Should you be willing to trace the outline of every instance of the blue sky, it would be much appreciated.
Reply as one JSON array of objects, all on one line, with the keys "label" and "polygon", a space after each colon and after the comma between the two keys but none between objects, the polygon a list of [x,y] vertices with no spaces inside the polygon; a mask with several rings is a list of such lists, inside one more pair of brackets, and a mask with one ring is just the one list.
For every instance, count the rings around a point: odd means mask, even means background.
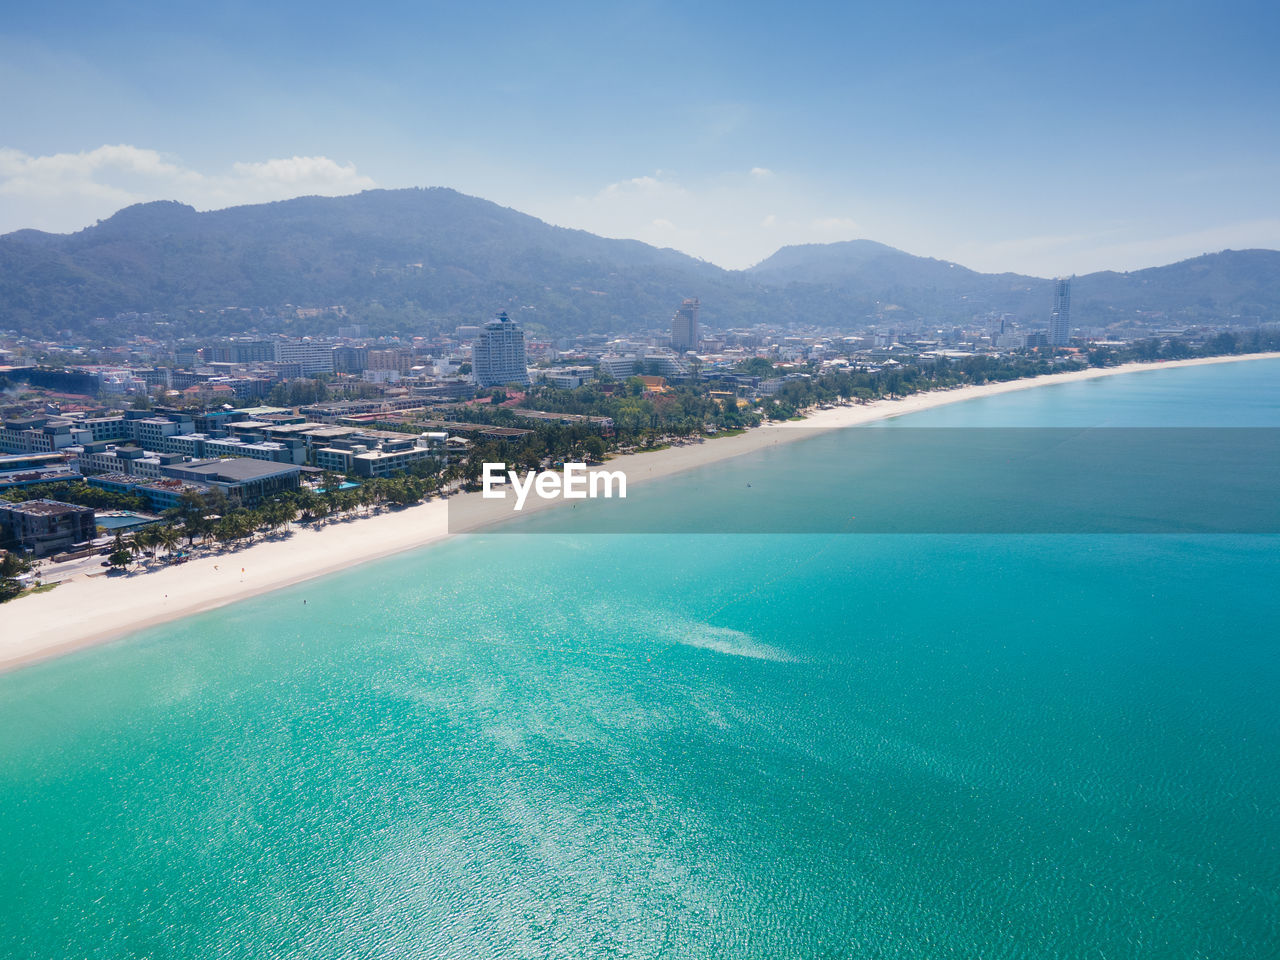
[{"label": "blue sky", "polygon": [[1280,7],[1262,3],[985,4],[495,3],[249,4],[62,3],[6,10],[0,32],[0,228],[78,229],[137,199],[173,198],[209,208],[309,193],[346,193],[373,186],[445,185],[563,224],[673,247],[729,267],[748,266],[784,244],[866,237],[982,269],[1051,274],[1153,265],[1228,247],[1280,246]]}]

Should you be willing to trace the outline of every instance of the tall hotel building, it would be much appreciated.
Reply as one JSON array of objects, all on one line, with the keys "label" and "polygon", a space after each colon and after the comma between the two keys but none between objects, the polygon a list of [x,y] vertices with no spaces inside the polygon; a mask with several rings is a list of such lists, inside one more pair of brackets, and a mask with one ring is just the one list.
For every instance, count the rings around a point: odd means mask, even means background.
[{"label": "tall hotel building", "polygon": [[1054,307],[1049,321],[1048,338],[1048,345],[1055,347],[1068,345],[1070,338],[1070,278],[1058,278],[1055,283]]},{"label": "tall hotel building", "polygon": [[684,300],[681,306],[676,312],[672,320],[672,326],[671,345],[674,350],[681,351],[693,350],[697,347],[699,340],[698,322],[699,300],[694,298]]},{"label": "tall hotel building", "polygon": [[520,325],[511,320],[505,312],[484,324],[472,347],[472,376],[478,387],[501,386],[510,383],[529,384],[529,380],[523,331]]}]

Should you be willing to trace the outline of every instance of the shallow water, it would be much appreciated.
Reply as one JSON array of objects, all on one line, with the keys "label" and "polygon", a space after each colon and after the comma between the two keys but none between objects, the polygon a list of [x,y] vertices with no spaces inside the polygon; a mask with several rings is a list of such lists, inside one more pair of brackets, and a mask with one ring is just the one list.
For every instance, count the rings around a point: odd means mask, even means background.
[{"label": "shallow water", "polygon": [[[1280,543],[1274,535],[584,535],[550,533],[463,538],[160,627],[129,639],[0,677],[0,955],[19,957],[219,956],[224,957],[1274,957],[1280,950],[1280,655]],[[1280,426],[1280,362],[1262,361],[1146,373],[1023,391],[912,415],[895,426]],[[814,470],[822,443],[795,443],[777,470]],[[662,483],[715,512],[719,499],[687,476]]]}]

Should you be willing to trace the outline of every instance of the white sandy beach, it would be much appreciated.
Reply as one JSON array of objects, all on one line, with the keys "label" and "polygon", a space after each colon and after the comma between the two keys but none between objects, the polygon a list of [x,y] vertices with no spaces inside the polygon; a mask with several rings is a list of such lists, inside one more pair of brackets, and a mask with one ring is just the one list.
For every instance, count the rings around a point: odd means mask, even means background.
[{"label": "white sandy beach", "polygon": [[[0,671],[77,649],[158,624],[444,539],[448,534],[448,502],[435,500],[409,508],[327,524],[322,529],[296,528],[288,538],[261,541],[232,552],[129,575],[84,576],[63,583],[50,591],[25,596],[0,606]],[[837,429],[971,399],[1068,382],[1134,372],[1266,358],[1280,358],[1280,352],[1091,369],[1001,383],[967,387],[814,412],[809,418],[752,430],[740,435],[609,460],[609,470],[624,470],[629,484],[656,479],[808,435],[815,429]]]}]

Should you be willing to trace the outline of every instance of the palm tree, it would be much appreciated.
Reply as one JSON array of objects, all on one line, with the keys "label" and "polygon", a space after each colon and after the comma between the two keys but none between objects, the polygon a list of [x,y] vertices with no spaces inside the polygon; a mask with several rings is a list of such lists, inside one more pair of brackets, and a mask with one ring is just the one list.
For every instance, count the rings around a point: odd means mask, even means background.
[{"label": "palm tree", "polygon": [[344,491],[340,491],[337,498],[337,502],[339,510],[344,513],[351,513],[358,505],[358,496],[355,491],[348,490]]},{"label": "palm tree", "polygon": [[21,575],[30,571],[33,565],[30,561],[12,552],[0,550],[0,602],[12,599],[22,593],[24,586],[23,580],[18,579]]},{"label": "palm tree", "polygon": [[132,560],[132,552],[118,530],[112,544],[112,548],[107,560],[112,567],[125,568]]},{"label": "palm tree", "polygon": [[318,521],[322,521],[330,515],[331,511],[329,503],[325,498],[317,497],[315,501],[310,507],[309,511],[312,517]]},{"label": "palm tree", "polygon": [[338,505],[338,496],[341,479],[334,471],[323,471],[322,476],[322,495],[330,512],[335,512]]},{"label": "palm tree", "polygon": [[320,499],[313,491],[305,490],[296,494],[294,501],[304,520],[309,520],[317,517],[320,504]]},{"label": "palm tree", "polygon": [[283,524],[280,509],[281,505],[279,501],[269,501],[259,506],[256,511],[262,526],[270,533],[276,532]]},{"label": "palm tree", "polygon": [[125,549],[135,558],[139,555],[145,553],[149,545],[150,536],[146,527],[145,527],[133,533],[129,539],[125,542]]},{"label": "palm tree", "polygon": [[246,522],[250,530],[250,540],[260,528],[269,531],[275,529],[272,508],[273,504],[265,503],[247,511]]},{"label": "palm tree", "polygon": [[228,545],[236,538],[235,524],[234,519],[229,516],[223,516],[213,525],[212,534],[214,538],[221,544]]},{"label": "palm tree", "polygon": [[155,536],[158,545],[163,547],[166,552],[166,556],[170,558],[175,550],[179,545],[181,541],[181,537],[177,530],[171,525],[167,524],[157,528]]},{"label": "palm tree", "polygon": [[241,510],[234,510],[221,518],[217,525],[215,535],[219,541],[228,544],[252,534],[254,527],[247,511]]},{"label": "palm tree", "polygon": [[298,518],[298,507],[291,501],[283,500],[277,502],[277,515],[280,521],[281,526],[287,531],[292,523]]}]

